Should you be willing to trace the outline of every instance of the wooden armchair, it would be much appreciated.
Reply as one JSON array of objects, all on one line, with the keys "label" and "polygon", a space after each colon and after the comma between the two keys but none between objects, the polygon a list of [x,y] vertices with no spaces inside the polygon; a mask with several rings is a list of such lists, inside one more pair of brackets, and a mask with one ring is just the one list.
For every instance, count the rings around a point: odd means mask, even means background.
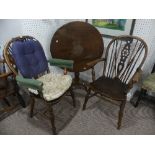
[{"label": "wooden armchair", "polygon": [[[120,108],[119,112],[117,129],[120,129],[124,110],[127,98],[127,94],[132,87],[134,83],[138,82],[139,79],[141,74],[141,68],[146,58],[148,49],[146,44],[141,38],[133,36],[120,36],[113,39],[112,40],[109,44],[107,48],[105,57],[104,61],[103,72],[103,76],[99,77],[98,79],[93,81],[90,85],[87,93],[85,97],[85,101],[83,105],[83,110],[85,110],[88,99],[94,96],[95,95],[100,95],[105,97],[108,99],[119,101],[118,104]],[[90,93],[93,92],[92,94]]]},{"label": "wooden armchair", "polygon": [[12,95],[13,95],[17,96],[20,103],[23,107],[25,107],[25,103],[22,97],[19,92],[19,88],[16,82],[12,71],[7,71],[6,69],[6,65],[5,67],[6,63],[5,60],[0,60],[0,100],[3,100],[9,107],[1,110],[4,111],[8,111],[13,108],[12,107],[11,105],[7,99],[7,97],[8,97]]},{"label": "wooden armchair", "polygon": [[[20,37],[17,37],[10,40],[6,45],[4,51],[4,56],[7,63],[10,69],[14,74],[19,85],[21,85],[27,88],[30,94],[32,100],[31,105],[30,113],[30,117],[33,117],[33,112],[35,103],[35,99],[38,98],[42,99],[45,102],[43,102],[47,107],[48,113],[50,114],[50,118],[49,118],[51,122],[53,134],[57,134],[55,124],[55,117],[53,112],[53,108],[52,106],[57,103],[61,100],[63,96],[69,93],[73,100],[73,106],[75,106],[75,100],[71,85],[72,85],[72,80],[71,76],[67,75],[67,68],[72,68],[73,66],[73,62],[72,60],[68,60],[54,59],[47,60],[45,56],[44,51],[40,43],[35,38],[28,36],[24,36]],[[55,65],[64,68],[64,74],[66,75],[57,75],[51,74],[48,67],[48,63],[51,65]]]}]

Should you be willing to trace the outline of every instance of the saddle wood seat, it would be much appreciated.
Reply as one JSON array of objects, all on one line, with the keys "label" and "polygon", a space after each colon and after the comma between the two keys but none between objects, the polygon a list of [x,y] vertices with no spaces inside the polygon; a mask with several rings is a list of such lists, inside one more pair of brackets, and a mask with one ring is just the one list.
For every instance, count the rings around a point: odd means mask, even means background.
[{"label": "saddle wood seat", "polygon": [[92,90],[98,91],[100,92],[107,97],[111,97],[112,95],[112,99],[117,100],[124,100],[126,99],[127,85],[121,82],[120,79],[116,78],[112,79],[114,78],[108,78],[103,76],[99,78],[95,81],[91,83],[91,86]]}]

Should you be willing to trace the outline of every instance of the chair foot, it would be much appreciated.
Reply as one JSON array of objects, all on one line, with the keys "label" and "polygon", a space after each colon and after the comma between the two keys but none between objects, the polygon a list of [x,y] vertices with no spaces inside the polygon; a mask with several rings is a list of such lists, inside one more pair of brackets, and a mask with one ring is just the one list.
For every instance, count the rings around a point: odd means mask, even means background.
[{"label": "chair foot", "polygon": [[30,117],[32,118],[34,114],[33,112],[34,112],[35,99],[32,97],[32,103],[30,103]]},{"label": "chair foot", "polygon": [[72,88],[70,88],[70,94],[72,98],[73,102],[73,107],[76,107],[76,102],[74,92]]},{"label": "chair foot", "polygon": [[141,97],[138,97],[138,99],[135,104],[133,105],[135,108],[138,107],[139,103],[141,99],[139,99]]},{"label": "chair foot", "polygon": [[136,102],[134,105],[135,108],[138,107],[139,103],[143,97],[144,96],[146,95],[147,90],[143,89],[141,89],[140,93]]},{"label": "chair foot", "polygon": [[10,107],[11,106],[7,99],[5,97],[3,100],[5,103],[6,104]]},{"label": "chair foot", "polygon": [[51,120],[52,130],[54,135],[57,135],[55,124],[55,116],[54,115],[52,106],[49,107],[50,110],[49,110],[51,117],[50,122]]},{"label": "chair foot", "polygon": [[85,110],[86,109],[86,105],[89,98],[91,92],[91,88],[89,88],[85,97],[85,99],[82,110]]},{"label": "chair foot", "polygon": [[25,109],[26,106],[25,101],[24,101],[22,96],[21,96],[19,92],[16,93],[16,94],[19,101],[23,108],[24,107]]},{"label": "chair foot", "polygon": [[119,130],[121,127],[123,115],[124,110],[126,102],[127,101],[123,101],[120,106],[119,114],[118,119],[117,129]]}]

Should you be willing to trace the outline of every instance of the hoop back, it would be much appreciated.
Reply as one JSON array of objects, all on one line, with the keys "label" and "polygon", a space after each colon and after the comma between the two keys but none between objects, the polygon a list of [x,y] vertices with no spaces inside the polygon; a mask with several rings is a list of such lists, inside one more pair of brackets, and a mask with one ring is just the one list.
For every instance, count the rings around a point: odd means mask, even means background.
[{"label": "hoop back", "polygon": [[118,36],[120,37],[115,37],[109,44],[107,48],[105,56],[106,60],[104,67],[103,73],[104,75],[105,76],[109,78],[117,78],[121,80],[124,83],[128,84],[129,80],[130,81],[137,70],[137,69],[141,69],[142,66],[146,58],[148,49],[147,44],[141,38],[134,36]]},{"label": "hoop back", "polygon": [[[18,69],[17,66],[17,61],[16,63],[14,58],[15,56],[13,54],[14,46],[13,48],[14,43],[19,43],[21,42],[26,43],[27,40],[27,42],[34,41],[39,43],[39,41],[38,41],[34,38],[30,36],[23,36],[21,37],[17,37],[10,40],[6,45],[4,49],[4,53],[3,51],[4,57],[5,58],[7,65],[8,63],[9,69],[15,74],[13,75],[17,75],[18,74],[18,70],[20,68],[20,70],[22,69],[19,66],[20,65],[18,62],[18,65],[19,68]],[[21,50],[22,52],[22,53],[26,55],[25,57],[28,57],[30,59],[30,58],[29,53],[30,55],[32,51],[33,52],[33,48],[31,52],[22,51],[20,48],[20,51],[18,52],[20,55]],[[27,77],[30,78],[37,78],[45,73],[40,73],[40,71],[38,75],[34,75],[34,77],[32,74],[32,77]],[[44,67],[45,65],[44,69],[45,67],[45,71],[42,72],[45,72],[47,71],[48,73],[48,65],[47,68],[45,63]],[[41,45],[39,45],[42,50],[43,50]],[[18,57],[18,61],[20,59],[19,55]],[[27,68],[28,71],[31,68]],[[31,58],[31,59],[35,59],[36,58]],[[45,53],[41,54],[44,55],[44,54]],[[20,60],[21,62],[23,61],[21,60]],[[23,76],[26,77],[28,76]],[[29,48],[31,48],[30,46]],[[26,50],[28,50],[27,48]],[[36,55],[35,57],[37,57]],[[26,61],[25,59],[24,61]],[[36,67],[38,67],[37,65]]]}]

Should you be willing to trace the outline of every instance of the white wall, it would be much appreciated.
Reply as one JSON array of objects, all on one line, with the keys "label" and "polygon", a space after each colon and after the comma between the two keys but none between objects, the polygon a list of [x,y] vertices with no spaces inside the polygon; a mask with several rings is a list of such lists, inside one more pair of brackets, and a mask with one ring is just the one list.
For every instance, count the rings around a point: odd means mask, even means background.
[{"label": "white wall", "polygon": [[75,20],[69,19],[70,20],[64,19],[59,20],[57,19],[52,19],[36,20],[31,20],[27,19],[29,20],[22,20],[22,30],[24,35],[30,35],[34,37],[39,40],[42,44],[43,47],[45,51],[45,53],[48,58],[51,57],[50,48],[50,43],[53,36],[57,29],[66,23],[76,20],[74,19]]},{"label": "white wall", "polygon": [[10,38],[15,37],[19,35],[22,35],[22,20],[13,20],[15,19],[10,20],[4,19],[0,19],[0,45],[4,46],[6,42],[10,40]]}]

